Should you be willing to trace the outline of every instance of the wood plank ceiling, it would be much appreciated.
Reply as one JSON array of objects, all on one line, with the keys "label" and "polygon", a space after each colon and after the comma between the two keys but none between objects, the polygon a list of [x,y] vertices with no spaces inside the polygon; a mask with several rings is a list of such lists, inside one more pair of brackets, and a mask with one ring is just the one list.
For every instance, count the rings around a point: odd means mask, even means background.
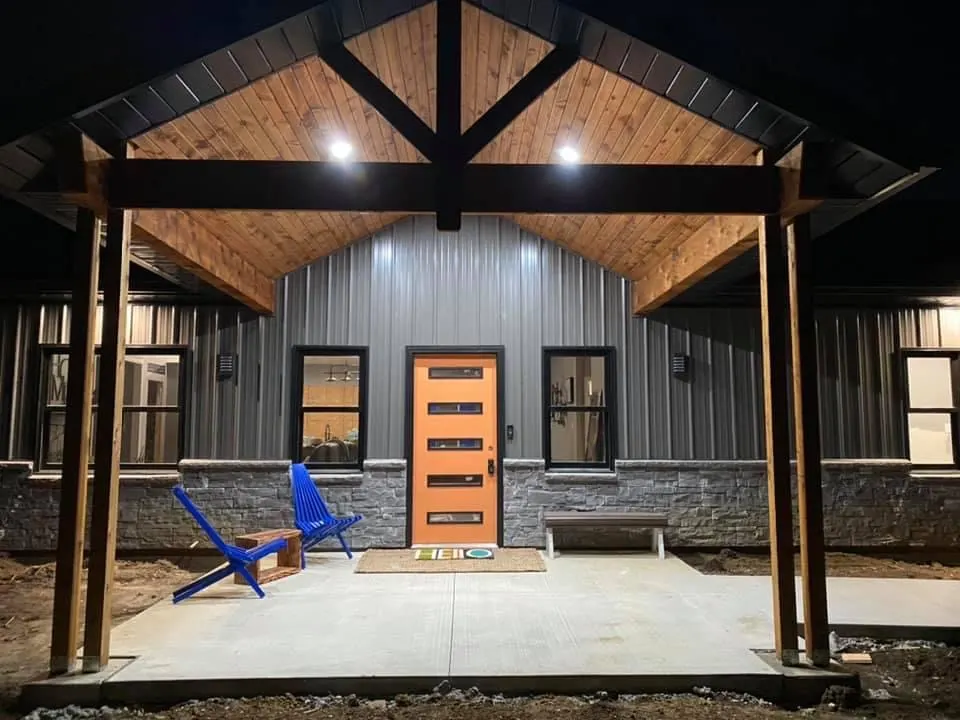
[{"label": "wood plank ceiling", "polygon": [[[133,139],[137,158],[326,160],[329,145],[340,138],[352,144],[356,161],[425,162],[423,157],[319,58],[311,57]],[[566,144],[577,149],[584,163],[750,164],[758,146],[588,61],[581,60],[475,158],[476,163],[556,163],[558,149]],[[276,212],[192,212],[190,216],[272,277],[278,277],[368,235],[402,217],[395,214]],[[521,226],[628,277],[636,278],[710,219],[702,216],[596,215],[580,216],[518,215],[511,218]],[[467,3],[463,4],[462,125],[465,130],[543,58],[552,45]],[[350,40],[346,46],[431,127],[435,128],[436,71],[436,8],[432,3]]]}]

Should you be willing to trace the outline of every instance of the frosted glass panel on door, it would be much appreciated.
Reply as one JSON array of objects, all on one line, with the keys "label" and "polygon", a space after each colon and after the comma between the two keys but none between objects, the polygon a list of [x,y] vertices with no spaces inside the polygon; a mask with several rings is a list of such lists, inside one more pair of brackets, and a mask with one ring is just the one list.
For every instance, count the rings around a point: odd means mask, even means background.
[{"label": "frosted glass panel on door", "polygon": [[914,464],[935,465],[952,465],[954,461],[952,442],[951,415],[947,413],[912,413],[908,415],[910,459]]},{"label": "frosted glass panel on door", "polygon": [[951,361],[949,357],[908,357],[907,361],[909,396],[909,404],[911,408],[949,408],[954,406],[951,378]]}]

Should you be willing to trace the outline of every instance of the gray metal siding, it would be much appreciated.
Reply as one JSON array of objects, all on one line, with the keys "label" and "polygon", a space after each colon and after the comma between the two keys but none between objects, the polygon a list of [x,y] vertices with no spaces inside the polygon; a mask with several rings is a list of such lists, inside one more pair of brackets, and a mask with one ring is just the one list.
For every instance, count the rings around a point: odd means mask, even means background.
[{"label": "gray metal siding", "polygon": [[[541,366],[543,345],[612,345],[617,349],[619,455],[624,458],[753,459],[763,455],[759,312],[754,309],[668,308],[640,318],[631,317],[629,282],[506,221],[490,217],[465,218],[461,233],[438,233],[432,217],[412,218],[286,277],[278,286],[276,316],[267,319],[236,308],[130,305],[127,340],[134,344],[184,344],[190,347],[186,456],[220,458],[276,458],[288,454],[291,349],[295,344],[369,346],[368,457],[403,457],[406,345],[503,345],[505,349],[505,422],[515,426],[515,440],[505,449],[509,457],[541,457]],[[960,346],[960,308],[820,311],[816,317],[824,457],[901,457],[905,456],[897,352],[901,347]],[[36,343],[67,343],[70,308],[60,303],[4,307],[1,346],[16,354],[0,364],[13,377],[12,396],[3,402],[12,409],[10,457],[32,457],[39,361]],[[219,383],[215,377],[216,353],[236,353],[238,369],[234,380]],[[670,359],[677,351],[691,355],[689,379],[672,377]]]}]

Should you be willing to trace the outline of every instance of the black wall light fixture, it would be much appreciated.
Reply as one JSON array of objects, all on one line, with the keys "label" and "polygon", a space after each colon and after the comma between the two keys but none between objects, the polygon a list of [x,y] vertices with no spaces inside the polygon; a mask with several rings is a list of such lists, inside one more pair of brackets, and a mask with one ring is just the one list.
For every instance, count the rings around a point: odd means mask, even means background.
[{"label": "black wall light fixture", "polygon": [[217,355],[216,370],[216,376],[218,381],[223,381],[231,379],[234,375],[235,369],[235,355],[228,353],[221,353]]},{"label": "black wall light fixture", "polygon": [[671,360],[671,370],[674,377],[680,378],[684,379],[688,377],[690,370],[690,356],[684,353],[674,353]]}]

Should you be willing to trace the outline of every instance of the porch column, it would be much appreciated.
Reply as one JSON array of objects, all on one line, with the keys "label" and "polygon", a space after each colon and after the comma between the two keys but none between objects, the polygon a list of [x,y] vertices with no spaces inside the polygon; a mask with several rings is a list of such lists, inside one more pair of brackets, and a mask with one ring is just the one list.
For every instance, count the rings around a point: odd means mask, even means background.
[{"label": "porch column", "polygon": [[[786,258],[781,232],[781,219],[779,215],[760,216],[758,238],[760,275],[765,438],[768,487],[769,526],[775,642],[778,659],[785,665],[796,665],[799,661],[793,552],[793,538],[787,379],[789,353],[787,332],[788,284]],[[758,165],[766,162],[762,150],[758,156]]]},{"label": "porch column", "polygon": [[796,464],[800,534],[800,545],[805,651],[807,657],[814,665],[825,666],[830,662],[821,471],[817,355],[813,301],[813,279],[812,244],[809,215],[800,215],[787,228],[787,243],[790,298],[790,316]]},{"label": "porch column", "polygon": [[80,208],[78,212],[73,258],[74,274],[72,285],[69,358],[63,449],[50,660],[50,675],[66,674],[74,669],[78,640],[81,579],[86,517],[94,362],[100,245],[100,224],[93,212]]},{"label": "porch column", "polygon": [[[115,557],[123,392],[131,219],[131,211],[110,209],[107,215],[107,236],[103,254],[103,314],[96,436],[92,518],[83,661],[83,672],[98,672],[108,663],[111,623],[111,602]],[[126,148],[117,156],[126,157]]]}]

